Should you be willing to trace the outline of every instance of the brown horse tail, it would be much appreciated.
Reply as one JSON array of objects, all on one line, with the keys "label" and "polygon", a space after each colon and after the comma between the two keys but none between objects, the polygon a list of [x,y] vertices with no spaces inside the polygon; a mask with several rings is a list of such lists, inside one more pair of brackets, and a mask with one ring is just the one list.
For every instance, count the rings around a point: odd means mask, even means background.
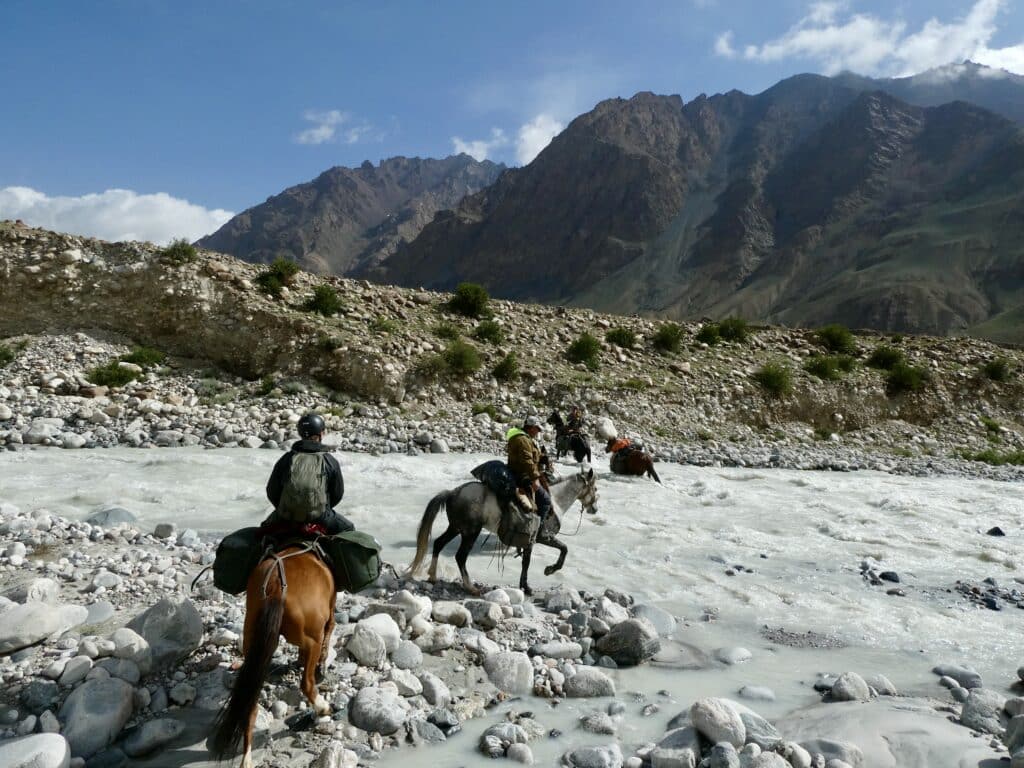
[{"label": "brown horse tail", "polygon": [[647,470],[648,475],[654,479],[657,483],[661,484],[661,481],[654,467],[653,459],[650,459]]},{"label": "brown horse tail", "polygon": [[406,572],[406,576],[412,576],[421,566],[426,553],[434,520],[446,503],[451,495],[451,491],[442,491],[430,500],[426,508],[419,527],[417,537],[417,550],[413,561]]},{"label": "brown horse tail", "polygon": [[266,584],[266,596],[260,607],[252,636],[246,639],[247,645],[243,664],[236,678],[229,701],[219,714],[211,742],[211,750],[218,760],[223,760],[236,753],[247,730],[251,715],[258,702],[261,690],[270,668],[272,658],[278,646],[285,602],[277,570],[271,564],[272,570]]}]

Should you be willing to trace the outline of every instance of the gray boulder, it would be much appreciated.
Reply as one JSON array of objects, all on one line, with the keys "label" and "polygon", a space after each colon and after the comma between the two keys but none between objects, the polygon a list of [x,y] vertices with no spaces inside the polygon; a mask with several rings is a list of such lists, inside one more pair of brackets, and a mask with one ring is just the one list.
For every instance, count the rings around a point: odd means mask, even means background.
[{"label": "gray boulder", "polygon": [[137,522],[137,517],[129,511],[121,507],[112,505],[98,507],[84,520],[89,524],[105,528],[111,527],[121,524],[133,524]]},{"label": "gray boulder", "polygon": [[627,619],[616,625],[596,642],[594,646],[599,653],[610,657],[620,666],[635,666],[651,658],[661,650],[661,646],[657,631],[651,623],[645,619]]},{"label": "gray boulder", "polygon": [[31,602],[21,605],[11,604],[0,613],[0,654],[6,654],[35,644],[52,635],[58,635],[83,623],[89,613],[85,607],[77,605],[56,605],[39,602]]},{"label": "gray boulder", "polygon": [[705,698],[697,701],[691,707],[689,713],[694,726],[710,743],[728,742],[738,749],[746,743],[746,729],[738,710],[730,700],[717,698]]},{"label": "gray boulder", "polygon": [[1004,733],[1006,719],[1002,712],[1007,698],[993,690],[982,688],[972,688],[968,700],[964,703],[961,715],[961,723],[965,726],[974,730],[1000,736]]},{"label": "gray boulder", "polygon": [[184,723],[167,718],[162,718],[149,721],[132,731],[124,741],[123,750],[129,757],[141,757],[161,748],[181,735],[185,729]]},{"label": "gray boulder", "polygon": [[350,702],[348,711],[349,721],[358,728],[368,732],[376,732],[382,735],[390,735],[398,731],[406,719],[406,713],[400,703],[397,695],[390,690],[377,687],[365,687],[359,691]]},{"label": "gray boulder", "polygon": [[632,613],[635,618],[640,618],[648,620],[655,628],[659,635],[664,636],[669,636],[673,634],[676,628],[676,620],[670,613],[656,606],[648,604],[637,604],[632,607]]},{"label": "gray boulder", "polygon": [[473,624],[483,630],[486,631],[497,627],[504,617],[500,606],[497,604],[488,600],[467,600],[464,605],[471,615]]},{"label": "gray boulder", "polygon": [[528,656],[524,653],[516,652],[500,652],[485,658],[483,665],[489,680],[497,687],[505,692],[520,695],[529,694],[533,689],[533,667]]},{"label": "gray boulder", "polygon": [[346,646],[347,652],[362,665],[373,668],[381,668],[386,661],[387,649],[384,639],[371,627],[360,622],[356,627]]},{"label": "gray boulder", "polygon": [[610,696],[615,696],[615,685],[613,680],[598,669],[593,667],[581,666],[577,668],[576,674],[566,680],[563,687],[566,696],[572,698],[588,698]]},{"label": "gray boulder", "polygon": [[700,759],[700,741],[697,731],[692,727],[687,726],[669,731],[657,744],[650,754],[652,768],[695,768]]},{"label": "gray boulder", "polygon": [[982,679],[979,673],[971,668],[957,665],[939,665],[932,669],[933,673],[942,676],[949,677],[955,680],[963,687],[968,689],[982,687]]},{"label": "gray boulder", "polygon": [[59,734],[43,733],[0,742],[0,766],[7,768],[68,768],[71,758],[70,748],[65,738]]},{"label": "gray boulder", "polygon": [[861,676],[854,672],[846,672],[841,675],[832,686],[831,695],[833,701],[868,701],[871,697],[869,686]]},{"label": "gray boulder", "polygon": [[152,667],[158,669],[177,662],[183,659],[199,648],[203,637],[203,622],[192,601],[187,598],[172,599],[165,598],[134,618],[127,627],[143,637],[149,645],[152,653]]},{"label": "gray boulder", "polygon": [[623,768],[623,757],[618,744],[603,746],[580,747],[565,754],[562,759],[564,764],[570,768]]},{"label": "gray boulder", "polygon": [[65,701],[59,713],[63,725],[63,734],[69,743],[73,757],[88,758],[114,741],[132,714],[133,702],[133,687],[121,679],[107,678],[87,681],[72,692]]}]

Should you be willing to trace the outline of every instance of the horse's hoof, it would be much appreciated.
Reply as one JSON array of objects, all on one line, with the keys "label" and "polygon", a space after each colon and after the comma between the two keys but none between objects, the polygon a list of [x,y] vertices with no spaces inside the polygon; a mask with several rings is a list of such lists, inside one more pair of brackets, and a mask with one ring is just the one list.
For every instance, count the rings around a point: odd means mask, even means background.
[{"label": "horse's hoof", "polygon": [[557,569],[552,565],[550,565],[544,568],[544,575],[549,576],[556,572]]},{"label": "horse's hoof", "polygon": [[469,586],[464,585],[465,591],[469,594],[477,597],[481,595],[481,591],[478,587],[471,585],[467,585]]},{"label": "horse's hoof", "polygon": [[527,585],[522,585],[521,588],[525,596],[530,597],[533,595],[533,590]]}]

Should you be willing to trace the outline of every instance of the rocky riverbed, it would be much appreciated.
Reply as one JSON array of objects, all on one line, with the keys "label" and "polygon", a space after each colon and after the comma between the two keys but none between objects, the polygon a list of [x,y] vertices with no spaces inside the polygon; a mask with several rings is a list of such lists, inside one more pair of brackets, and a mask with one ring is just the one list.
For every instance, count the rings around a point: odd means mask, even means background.
[{"label": "rocky riverbed", "polygon": [[[485,586],[481,598],[468,597],[452,581],[431,585],[387,568],[378,585],[358,595],[338,595],[335,656],[321,688],[334,710],[331,718],[314,718],[298,690],[295,650],[282,644],[261,701],[257,763],[275,766],[399,765],[414,755],[441,766],[470,764],[486,756],[572,766],[713,766],[992,766],[1021,747],[1024,700],[1012,666],[984,678],[961,662],[927,667],[897,688],[885,673],[894,663],[843,652],[843,643],[813,642],[815,633],[767,631],[768,645],[705,645],[702,627],[714,627],[716,615],[667,610],[613,588],[579,589],[570,585],[581,563],[570,561],[568,580],[543,589],[531,600],[514,588],[515,560],[506,579]],[[242,600],[221,594],[205,579],[190,592],[191,579],[212,559],[216,538],[147,512],[145,522],[126,509],[106,506],[62,517],[40,505],[0,505],[0,578],[6,598],[0,602],[1,765],[28,765],[29,755],[39,755],[36,766],[212,766],[204,741],[213,717],[230,690],[242,621]],[[774,590],[770,560],[741,565],[730,560],[718,566],[725,579],[746,579]],[[873,594],[893,583],[879,563],[866,562],[856,578]],[[657,486],[638,480],[621,491],[636,499]],[[799,696],[783,692],[785,679],[807,686]],[[55,461],[67,453],[38,447],[32,453]],[[917,573],[902,570],[902,585],[914,592]],[[470,564],[478,578],[488,554]],[[401,475],[408,456],[388,470]],[[31,465],[17,464],[19,473],[34,473]],[[609,489],[607,496],[618,504],[619,489]],[[369,495],[358,483],[352,493]]]}]

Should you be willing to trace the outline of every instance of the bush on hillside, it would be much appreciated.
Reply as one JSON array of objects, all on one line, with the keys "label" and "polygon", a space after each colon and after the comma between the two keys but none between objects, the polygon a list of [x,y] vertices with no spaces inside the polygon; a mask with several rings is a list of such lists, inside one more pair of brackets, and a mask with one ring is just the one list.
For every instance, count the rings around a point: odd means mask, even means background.
[{"label": "bush on hillside", "polygon": [[492,320],[482,320],[477,326],[473,334],[475,338],[481,341],[492,344],[499,344],[503,342],[505,337],[502,327],[496,322]]},{"label": "bush on hillside", "polygon": [[678,352],[682,345],[683,329],[676,323],[669,322],[661,325],[657,330],[652,338],[652,344],[657,351],[662,354],[670,354]]},{"label": "bush on hillside", "polygon": [[134,348],[131,352],[120,357],[121,361],[135,364],[144,367],[150,367],[162,364],[165,360],[166,356],[162,351],[143,346],[139,346]]},{"label": "bush on hillside", "polygon": [[314,290],[313,296],[305,303],[303,308],[307,311],[313,312],[328,317],[332,316],[340,312],[343,308],[342,302],[334,288],[325,284],[317,286]]},{"label": "bush on hillside", "polygon": [[160,250],[158,253],[159,258],[168,263],[179,265],[189,264],[195,262],[198,257],[197,249],[185,238],[180,238],[174,240],[168,245]]},{"label": "bush on hillside", "polygon": [[819,329],[816,334],[817,341],[829,351],[835,354],[854,355],[857,350],[855,340],[849,329],[840,324],[832,324]]},{"label": "bush on hillside", "polygon": [[138,372],[121,366],[119,360],[113,360],[102,366],[98,366],[86,372],[85,376],[88,381],[98,386],[119,387],[124,386],[138,377]]},{"label": "bush on hillside", "polygon": [[496,365],[492,371],[493,376],[499,381],[508,382],[517,378],[519,371],[518,361],[515,352],[510,352]]},{"label": "bush on hillside", "polygon": [[1001,382],[1005,382],[1010,378],[1011,370],[1010,361],[1002,357],[998,357],[986,362],[982,367],[983,374],[992,381]]},{"label": "bush on hillside", "polygon": [[721,339],[720,327],[718,323],[706,323],[700,328],[695,337],[698,342],[712,346],[716,345]]},{"label": "bush on hillside", "polygon": [[606,332],[605,340],[609,343],[622,348],[631,348],[636,342],[636,334],[632,331],[623,327],[615,327]]},{"label": "bush on hillside", "polygon": [[14,350],[8,346],[4,345],[0,345],[0,367],[5,366],[12,362],[15,358],[16,354]]},{"label": "bush on hillside", "polygon": [[443,321],[433,327],[432,332],[439,338],[452,341],[460,338],[462,334],[459,326],[448,321]]},{"label": "bush on hillside", "polygon": [[596,370],[599,366],[599,362],[600,344],[599,340],[589,333],[584,333],[571,343],[566,352],[566,358],[573,363],[582,363],[590,370]]},{"label": "bush on hillside", "polygon": [[443,353],[444,361],[449,372],[457,376],[463,377],[468,376],[480,369],[482,363],[479,353],[472,345],[458,339],[447,346]]},{"label": "bush on hillside", "polygon": [[280,297],[284,288],[290,286],[299,270],[298,264],[285,258],[279,257],[254,279],[256,284],[264,293],[276,298]]},{"label": "bush on hillside", "polygon": [[886,378],[886,390],[891,395],[922,391],[930,378],[929,372],[924,368],[917,366],[910,365],[904,362],[898,362],[889,371]]},{"label": "bush on hillside", "polygon": [[739,343],[746,341],[749,337],[750,331],[748,324],[744,319],[737,317],[727,317],[718,324],[719,334],[722,340]]},{"label": "bush on hillside", "polygon": [[870,367],[888,371],[898,364],[905,362],[904,355],[902,351],[891,346],[885,345],[880,345],[873,350],[865,363]]},{"label": "bush on hillside", "polygon": [[472,318],[481,318],[489,316],[489,295],[485,288],[475,283],[462,283],[457,286],[453,296],[449,301],[447,305],[450,311]]},{"label": "bush on hillside", "polygon": [[761,366],[753,375],[754,380],[769,394],[776,397],[780,397],[792,391],[792,375],[788,366],[780,362],[770,362]]}]

